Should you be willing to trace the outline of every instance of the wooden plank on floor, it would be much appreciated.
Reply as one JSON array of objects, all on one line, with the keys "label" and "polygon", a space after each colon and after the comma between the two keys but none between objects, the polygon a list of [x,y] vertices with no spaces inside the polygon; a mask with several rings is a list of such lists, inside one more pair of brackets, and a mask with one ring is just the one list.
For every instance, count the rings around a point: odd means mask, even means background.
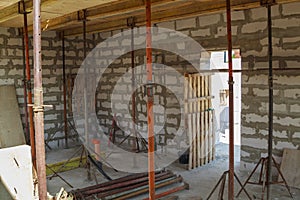
[{"label": "wooden plank on floor", "polygon": [[[284,149],[283,154],[282,160],[280,168],[281,171],[289,186],[300,188],[300,168],[299,170],[300,162],[300,150],[294,149]],[[281,181],[282,181],[281,177],[279,176],[278,180]]]}]

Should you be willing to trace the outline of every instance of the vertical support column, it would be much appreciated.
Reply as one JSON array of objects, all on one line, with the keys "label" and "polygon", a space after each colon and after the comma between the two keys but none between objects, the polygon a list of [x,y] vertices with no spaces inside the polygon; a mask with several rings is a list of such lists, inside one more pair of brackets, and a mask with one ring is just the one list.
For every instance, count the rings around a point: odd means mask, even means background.
[{"label": "vertical support column", "polygon": [[[87,78],[88,74],[87,65],[85,65],[84,72],[84,113],[85,125],[84,123],[85,136],[85,140],[86,146],[89,146],[89,138],[88,115],[89,105],[87,101],[88,99],[88,89]],[[79,14],[83,23],[83,51],[84,59],[86,59],[87,52],[86,47],[87,46],[86,39],[86,20],[87,22],[86,15],[86,10],[82,10]],[[91,181],[92,179],[90,169],[90,163],[88,159],[87,159],[86,163],[87,171],[87,179]]]},{"label": "vertical support column", "polygon": [[67,90],[66,85],[66,81],[65,64],[65,43],[64,32],[61,33],[62,45],[62,56],[63,74],[63,89],[64,107],[64,124],[65,142],[65,148],[68,148],[68,131],[67,114],[67,107],[66,90]]},{"label": "vertical support column", "polygon": [[[23,11],[23,18],[24,22],[23,33],[23,38],[25,46],[25,50],[24,48],[25,53],[26,73],[26,78],[25,82],[27,89],[26,87],[27,93],[27,102],[28,104],[32,104],[32,100],[31,81],[31,75],[29,59],[29,50],[28,33],[27,14],[24,1],[22,1]],[[36,151],[35,142],[34,123],[33,111],[32,107],[28,106],[26,106],[28,111],[29,121],[29,126],[30,140],[32,159],[33,165],[36,169]]]},{"label": "vertical support column", "polygon": [[28,112],[27,95],[27,89],[26,72],[26,60],[25,49],[25,45],[24,30],[22,30],[23,37],[22,44],[23,52],[22,50],[23,56],[23,85],[24,103],[24,111],[25,117],[24,115],[25,129],[25,135],[26,143],[29,144],[30,144],[29,124],[28,119]]},{"label": "vertical support column", "polygon": [[228,193],[228,198],[229,200],[233,200],[234,198],[234,104],[233,87],[234,83],[233,79],[232,62],[232,43],[231,22],[231,9],[230,0],[226,0],[227,22],[227,29],[228,49],[229,73],[227,74],[229,75],[228,79],[229,89],[229,172]]},{"label": "vertical support column", "polygon": [[149,85],[148,86],[147,91],[148,99],[147,103],[148,123],[148,165],[149,187],[149,200],[155,200],[155,168],[154,161],[155,163],[154,156],[154,127],[153,106],[153,91],[152,84],[153,80],[152,75],[152,44],[151,23],[151,0],[146,0],[146,56],[147,64],[146,68],[147,72],[147,80]]},{"label": "vertical support column", "polygon": [[44,117],[43,96],[42,79],[41,46],[41,15],[40,17],[41,0],[33,0],[33,47],[34,53],[33,51],[34,65],[34,109],[35,129],[36,133],[35,135],[37,162],[38,185],[39,195],[39,200],[47,200],[46,172],[45,167],[45,157],[44,134]]},{"label": "vertical support column", "polygon": [[135,61],[134,42],[134,35],[135,19],[136,18],[132,17],[128,19],[128,26],[132,27],[131,28],[131,61],[132,79],[132,93],[131,97],[132,101],[132,125],[133,135],[135,138],[135,142],[133,142],[132,150],[135,151],[139,151],[139,146],[138,139],[135,126],[136,122],[136,106],[135,87]]},{"label": "vertical support column", "polygon": [[272,43],[272,25],[271,8],[271,4],[267,4],[268,22],[268,49],[269,69],[269,114],[268,119],[269,117],[268,144],[268,150],[267,177],[267,200],[271,199],[271,187],[270,187],[272,180],[272,160],[273,142],[272,144],[273,138],[273,73],[272,58],[273,54]]}]

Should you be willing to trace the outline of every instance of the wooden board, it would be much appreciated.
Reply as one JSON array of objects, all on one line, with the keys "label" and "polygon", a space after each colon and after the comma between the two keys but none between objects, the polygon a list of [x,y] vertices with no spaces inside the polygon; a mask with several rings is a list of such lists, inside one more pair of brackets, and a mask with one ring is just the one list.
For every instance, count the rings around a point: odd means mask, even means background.
[{"label": "wooden board", "polygon": [[16,96],[16,90],[14,86],[0,86],[0,148],[4,148],[9,147],[25,144],[25,139],[22,125],[19,107]]},{"label": "wooden board", "polygon": [[[300,188],[300,167],[299,169],[300,163],[300,150],[290,149],[284,149],[282,160],[280,168],[282,173],[288,184],[288,185],[293,187]],[[279,181],[281,181],[281,177],[279,177]]]},{"label": "wooden board", "polygon": [[193,169],[206,164],[215,159],[214,152],[215,146],[213,118],[214,118],[214,112],[211,108],[210,83],[211,85],[210,75],[202,76],[198,74],[185,74],[185,89],[184,93],[185,111],[185,124],[187,132],[187,136],[189,139],[189,162],[188,169]]}]

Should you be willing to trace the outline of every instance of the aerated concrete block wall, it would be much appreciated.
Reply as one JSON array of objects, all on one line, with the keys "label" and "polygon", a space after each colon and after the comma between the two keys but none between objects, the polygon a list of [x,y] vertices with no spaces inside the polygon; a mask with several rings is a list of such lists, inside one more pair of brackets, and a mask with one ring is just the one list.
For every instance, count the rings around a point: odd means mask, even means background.
[{"label": "aerated concrete block wall", "polygon": [[[45,131],[45,139],[47,140],[51,138],[59,143],[57,139],[63,135],[61,128],[63,124],[63,108],[62,63],[62,46],[60,35],[54,32],[42,32],[42,68],[43,80],[44,102],[45,105],[53,105],[53,108],[45,108],[45,119],[44,123]],[[23,71],[24,65],[23,58],[22,33],[19,33],[19,30],[15,28],[6,28],[0,27],[0,85],[15,85],[20,109],[24,129],[25,127],[24,112]],[[82,45],[82,40],[75,38],[67,38],[65,42],[66,48],[66,73],[70,74],[81,65],[83,57]],[[33,93],[33,71],[32,42],[32,36],[29,37],[30,57],[31,74],[32,82],[31,80],[32,91]]]},{"label": "aerated concrete block wall", "polygon": [[[290,68],[286,71],[274,71],[274,155],[279,158],[282,154],[283,148],[299,148],[300,142],[300,104],[299,100],[300,90],[299,56],[300,52],[300,3],[290,3],[281,5],[276,5],[272,7],[273,27],[274,68],[279,69]],[[241,167],[250,168],[258,161],[261,156],[265,156],[267,152],[268,116],[268,76],[267,71],[242,72],[242,90]],[[241,11],[233,11],[232,18],[233,47],[241,49],[243,70],[254,70],[268,67],[268,51],[266,7]],[[63,115],[61,40],[58,34],[46,31],[43,35],[43,67],[45,104],[52,104],[55,108],[45,111],[45,126],[46,138],[51,137],[53,132],[63,124]],[[186,19],[161,23],[156,26],[179,31],[193,38],[207,50],[222,50],[227,49],[226,17],[225,12]],[[22,76],[23,63],[22,58],[22,41],[16,29],[10,28],[0,28],[0,84],[16,84],[21,113],[24,117],[23,101]],[[115,59],[111,66],[107,68],[97,90],[97,113],[100,124],[107,133],[112,123],[113,112],[111,106],[111,94],[118,79],[131,68],[130,52]],[[169,105],[169,121],[165,127],[164,133],[171,143],[181,141],[171,141],[181,119],[173,97],[168,99],[169,95],[163,87],[155,85],[156,103]],[[83,50],[82,37],[68,37],[66,41],[66,60],[67,74],[75,76],[83,60]],[[153,61],[174,67],[180,74],[193,71],[192,67],[181,57],[168,52],[156,50],[153,55]],[[146,130],[146,114],[145,99],[142,88],[139,88],[137,101],[138,123]],[[88,34],[88,52],[100,42],[124,30],[114,31],[96,34]],[[130,34],[119,43],[112,43],[102,47],[108,57],[119,53],[123,46],[130,45]],[[131,109],[130,104],[124,105],[123,99],[131,89],[131,80],[122,85],[119,96],[115,96],[117,102],[114,109]],[[183,92],[183,84],[177,75],[162,73],[160,77],[163,81],[167,82]],[[145,51],[137,51],[135,59],[137,65],[143,65],[145,61]],[[125,121],[125,127],[131,127],[130,121]],[[164,112],[155,119],[159,123]],[[143,76],[137,76],[136,80],[142,80]],[[181,41],[178,41],[178,48],[182,47]],[[121,116],[126,120],[130,117]],[[141,44],[146,41],[137,41]],[[163,41],[164,38],[157,38]],[[179,96],[183,98],[183,93]],[[164,138],[160,139],[165,142]],[[193,52],[190,56],[194,56]],[[159,98],[162,94],[163,98]]]},{"label": "aerated concrete block wall", "polygon": [[[300,83],[300,74],[299,70],[300,54],[300,3],[288,3],[290,4],[277,5],[272,7],[273,45],[273,67],[280,70],[274,72],[274,156],[279,159],[282,155],[283,148],[287,148],[300,149],[300,109],[299,105]],[[242,122],[241,135],[242,139],[241,144],[241,168],[252,169],[253,164],[256,164],[261,156],[266,156],[267,152],[268,124],[268,70],[250,72],[244,71],[242,75]],[[268,69],[268,50],[267,15],[266,8],[260,8],[242,11],[236,11],[232,13],[232,24],[233,44],[234,48],[240,48],[242,57],[242,70]],[[227,49],[226,30],[226,14],[222,13],[172,22],[163,23],[159,25],[176,29],[192,37],[208,50],[218,50]],[[285,68],[290,68],[284,72]]]}]

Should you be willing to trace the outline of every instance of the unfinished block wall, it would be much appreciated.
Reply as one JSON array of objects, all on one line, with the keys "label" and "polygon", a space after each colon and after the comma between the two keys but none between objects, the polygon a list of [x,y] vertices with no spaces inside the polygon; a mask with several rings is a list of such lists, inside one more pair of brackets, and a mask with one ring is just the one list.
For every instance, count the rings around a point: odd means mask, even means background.
[{"label": "unfinished block wall", "polygon": [[[42,58],[44,102],[45,105],[53,105],[53,108],[45,108],[45,140],[57,141],[52,146],[60,145],[59,144],[61,140],[59,140],[63,135],[63,103],[62,58],[62,46],[61,39],[58,33],[52,32],[43,32],[42,37]],[[22,33],[17,28],[6,28],[0,27],[0,85],[15,85],[18,100],[23,124],[25,128],[24,100],[23,83],[24,78],[23,73],[24,66],[23,59]],[[66,73],[68,74],[75,73],[81,63],[83,58],[82,41],[76,37],[66,38],[65,44],[66,46]],[[32,35],[29,39],[30,55],[31,77],[32,79],[31,84],[33,93],[33,78]]]},{"label": "unfinished block wall", "polygon": [[[276,5],[272,7],[273,29],[274,67],[282,71],[274,71],[274,155],[280,158],[283,148],[299,148],[300,142],[300,105],[299,101],[300,87],[299,59],[300,51],[300,33],[299,29],[300,19],[300,3],[291,3],[280,5]],[[268,79],[267,71],[242,71],[242,94],[241,167],[249,168],[258,161],[260,157],[266,155],[267,151],[268,113]],[[241,11],[233,11],[232,16],[232,24],[233,44],[234,48],[240,48],[242,57],[242,69],[249,70],[268,68],[267,46],[267,34],[266,7]],[[54,105],[53,109],[45,110],[45,127],[46,139],[59,137],[63,135],[59,130],[63,123],[62,69],[61,42],[59,34],[52,32],[46,32],[42,34],[44,99],[46,104]],[[226,13],[219,13],[157,24],[157,26],[179,31],[191,37],[197,41],[207,50],[223,50],[227,48],[226,27]],[[23,81],[22,37],[15,28],[0,28],[0,84],[14,84],[17,88],[17,93],[21,113],[24,118],[23,97]],[[106,76],[101,79],[97,92],[97,113],[99,121],[106,131],[111,127],[113,114],[111,110],[111,92],[116,82],[131,66],[130,54],[126,54],[116,60],[105,72]],[[66,42],[66,63],[67,75],[76,75],[83,59],[83,48],[82,37],[67,37]],[[193,71],[188,63],[184,61],[182,57],[170,53],[155,51],[153,57],[153,62],[160,63],[173,67],[181,73]],[[172,134],[180,122],[179,112],[173,98],[156,99],[159,104],[170,104],[170,118],[164,131],[172,143]],[[95,34],[88,34],[88,52],[100,42],[121,31],[121,30]],[[141,88],[140,90],[137,109],[141,113],[138,117],[141,127],[146,128],[146,109]],[[181,90],[183,84],[176,75],[165,74],[160,78]],[[126,39],[119,44],[108,44],[103,48],[109,56],[115,53],[112,49],[124,45],[130,45],[130,40]],[[118,109],[131,109],[129,105],[122,104],[122,99],[128,93],[119,93],[122,95],[116,97],[120,104],[116,104]],[[137,52],[135,58],[137,66],[145,63],[144,52]],[[166,89],[158,85],[155,89],[157,97],[166,94]],[[130,80],[123,87],[129,91],[132,89]],[[125,126],[131,127],[129,120]],[[161,121],[158,115],[156,122]],[[284,68],[290,68],[283,72]]]}]

